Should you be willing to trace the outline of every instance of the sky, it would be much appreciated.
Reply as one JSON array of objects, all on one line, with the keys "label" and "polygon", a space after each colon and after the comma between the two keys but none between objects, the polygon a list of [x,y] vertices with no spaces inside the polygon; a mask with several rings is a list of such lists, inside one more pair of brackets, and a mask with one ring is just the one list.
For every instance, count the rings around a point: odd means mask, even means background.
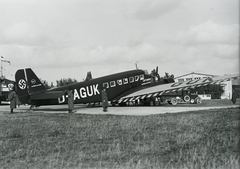
[{"label": "sky", "polygon": [[7,63],[2,63],[4,69],[3,74],[10,79],[14,79],[15,73],[18,69],[27,68],[32,68],[39,78],[50,83],[63,78],[73,78],[81,82],[86,76],[87,72],[91,71],[93,78],[99,77],[114,73],[135,69],[136,62],[139,68],[151,72],[157,65],[160,76],[164,76],[165,72],[179,76],[193,72],[216,75],[235,74],[239,72],[239,0],[33,0],[0,0],[0,55],[11,62],[11,65]]}]

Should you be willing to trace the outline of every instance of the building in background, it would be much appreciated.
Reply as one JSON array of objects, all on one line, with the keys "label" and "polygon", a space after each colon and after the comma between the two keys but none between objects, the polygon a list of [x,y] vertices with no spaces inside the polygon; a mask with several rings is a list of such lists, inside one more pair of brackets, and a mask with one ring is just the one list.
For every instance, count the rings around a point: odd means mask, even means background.
[{"label": "building in background", "polygon": [[[181,76],[179,76],[174,78],[175,82],[179,82],[195,80],[208,78],[212,78],[217,76],[218,75],[205,74],[192,72]],[[232,89],[233,84],[237,84],[239,80],[237,78],[237,80],[222,82],[221,85],[223,86],[224,92],[221,96],[221,99],[231,99],[232,97],[232,91],[233,87]],[[210,95],[207,93],[203,95],[198,95],[203,99],[211,99],[211,95]]]},{"label": "building in background", "polygon": [[2,76],[1,78],[0,76],[0,105],[2,101],[7,101],[8,96],[10,89],[12,89],[14,86],[14,81],[7,79]]}]

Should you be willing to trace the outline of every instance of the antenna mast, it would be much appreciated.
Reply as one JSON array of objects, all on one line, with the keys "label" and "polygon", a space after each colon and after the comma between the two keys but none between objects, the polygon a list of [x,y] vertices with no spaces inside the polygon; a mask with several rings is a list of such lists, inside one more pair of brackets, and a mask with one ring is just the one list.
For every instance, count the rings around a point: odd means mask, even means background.
[{"label": "antenna mast", "polygon": [[138,63],[140,62],[136,61],[135,64],[137,71],[138,69]]}]

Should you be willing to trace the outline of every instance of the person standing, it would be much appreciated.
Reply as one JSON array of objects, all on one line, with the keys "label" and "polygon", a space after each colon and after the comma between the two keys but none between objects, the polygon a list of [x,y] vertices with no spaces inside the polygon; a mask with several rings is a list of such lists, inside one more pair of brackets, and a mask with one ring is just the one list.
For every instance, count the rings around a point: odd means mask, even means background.
[{"label": "person standing", "polygon": [[236,96],[237,98],[236,93],[233,89],[232,91],[232,99],[231,100],[233,103],[234,105],[236,102]]},{"label": "person standing", "polygon": [[69,113],[73,113],[74,105],[74,100],[73,89],[72,91],[71,87],[69,87],[68,96],[68,107]]},{"label": "person standing", "polygon": [[11,92],[10,92],[8,96],[8,100],[10,101],[10,105],[11,113],[13,113],[13,109],[16,108],[16,101],[17,103],[16,98],[17,96],[15,91],[14,88],[13,88]]},{"label": "person standing", "polygon": [[108,107],[108,99],[105,87],[102,91],[102,103],[103,111],[106,112]]}]

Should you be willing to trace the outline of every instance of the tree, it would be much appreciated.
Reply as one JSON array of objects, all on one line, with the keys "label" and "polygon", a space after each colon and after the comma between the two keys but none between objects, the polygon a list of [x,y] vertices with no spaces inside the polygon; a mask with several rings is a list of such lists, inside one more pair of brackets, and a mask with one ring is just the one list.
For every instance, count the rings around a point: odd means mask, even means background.
[{"label": "tree", "polygon": [[68,79],[64,78],[63,79],[57,80],[56,83],[57,83],[57,87],[59,87],[68,85],[79,82],[75,79],[69,78]]},{"label": "tree", "polygon": [[44,85],[46,89],[50,89],[51,87],[46,80],[39,79],[43,84]]},{"label": "tree", "polygon": [[169,73],[165,72],[165,76],[162,78],[166,79],[170,78],[174,79],[174,75],[172,74],[170,75]]},{"label": "tree", "polygon": [[220,99],[222,94],[223,94],[224,91],[223,86],[222,86],[219,84],[209,84],[211,85],[203,86],[193,89],[191,89],[191,92],[195,92],[193,93],[197,92],[199,94],[211,94],[211,98],[214,99]]},{"label": "tree", "polygon": [[166,83],[170,83],[174,82],[174,75],[172,74],[170,75],[169,73],[165,72],[165,76],[161,77],[160,76],[160,81],[164,81]]}]

